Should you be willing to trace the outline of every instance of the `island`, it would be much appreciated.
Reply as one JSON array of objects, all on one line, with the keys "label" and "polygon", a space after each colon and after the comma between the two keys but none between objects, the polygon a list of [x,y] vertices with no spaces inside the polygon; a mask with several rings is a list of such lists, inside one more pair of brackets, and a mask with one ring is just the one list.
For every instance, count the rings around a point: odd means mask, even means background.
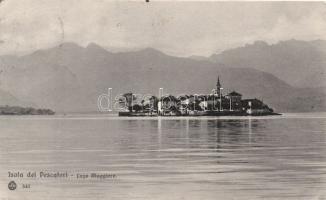
[{"label": "island", "polygon": [[280,115],[279,113],[275,113],[273,109],[266,105],[263,101],[256,98],[242,99],[242,94],[235,91],[230,92],[225,95],[222,94],[222,86],[219,77],[217,79],[216,87],[211,94],[199,95],[195,94],[189,95],[181,95],[176,97],[172,95],[163,95],[163,91],[160,91],[160,97],[152,96],[139,100],[132,92],[125,93],[119,101],[119,104],[124,105],[120,111],[118,116],[192,116],[252,116],[275,115]]},{"label": "island", "polygon": [[55,113],[55,112],[49,109],[40,109],[29,107],[11,106],[5,105],[7,106],[0,106],[0,115],[54,115]]}]

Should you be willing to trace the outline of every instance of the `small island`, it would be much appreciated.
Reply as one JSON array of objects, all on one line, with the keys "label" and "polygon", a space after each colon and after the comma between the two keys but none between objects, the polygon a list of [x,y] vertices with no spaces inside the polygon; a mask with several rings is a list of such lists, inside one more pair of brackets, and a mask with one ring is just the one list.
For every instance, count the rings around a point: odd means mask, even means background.
[{"label": "small island", "polygon": [[170,95],[163,95],[163,88],[160,89],[160,97],[153,96],[143,99],[139,103],[139,100],[132,92],[124,94],[119,103],[125,105],[121,107],[124,109],[119,112],[119,116],[253,116],[276,115],[280,115],[279,113],[275,113],[273,109],[266,105],[263,101],[256,98],[246,99],[242,99],[242,95],[234,90],[226,95],[222,95],[222,88],[219,77],[217,79],[216,87],[211,94],[201,95],[194,94],[192,95],[181,95],[177,97]]},{"label": "small island", "polygon": [[55,112],[49,109],[40,109],[29,107],[11,106],[5,105],[7,106],[0,106],[0,115],[54,115],[55,113]]}]

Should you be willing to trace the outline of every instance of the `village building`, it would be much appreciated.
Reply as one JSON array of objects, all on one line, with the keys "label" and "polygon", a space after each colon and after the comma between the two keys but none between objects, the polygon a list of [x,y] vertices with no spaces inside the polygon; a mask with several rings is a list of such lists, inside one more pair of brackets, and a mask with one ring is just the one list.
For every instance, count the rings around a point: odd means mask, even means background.
[{"label": "village building", "polygon": [[242,106],[241,102],[242,98],[242,94],[239,93],[235,91],[230,92],[227,96],[226,96],[229,101],[229,106],[230,110],[241,110]]}]

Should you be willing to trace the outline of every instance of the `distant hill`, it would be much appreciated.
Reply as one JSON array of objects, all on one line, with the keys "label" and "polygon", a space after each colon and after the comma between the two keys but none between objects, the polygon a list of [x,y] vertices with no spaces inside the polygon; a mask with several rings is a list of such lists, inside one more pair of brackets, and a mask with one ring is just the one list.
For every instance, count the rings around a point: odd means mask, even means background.
[{"label": "distant hill", "polygon": [[326,87],[326,41],[322,40],[307,41],[291,40],[287,41],[283,41],[276,44],[270,45],[262,41],[258,41],[252,44],[237,48],[227,50],[219,54],[211,55],[210,60],[224,66],[243,68],[252,68],[271,73],[295,87]]},{"label": "distant hill", "polygon": [[84,48],[73,43],[65,43],[56,47],[44,50],[40,50],[28,55],[20,57],[10,56],[0,56],[0,70],[4,71],[0,74],[1,88],[8,91],[16,97],[25,101],[32,102],[38,106],[52,109],[57,112],[82,112],[97,111],[97,96],[106,92],[109,87],[113,88],[114,95],[132,91],[137,93],[158,95],[158,88],[163,87],[165,92],[170,94],[199,93],[208,93],[215,87],[217,75],[219,73],[224,88],[234,89],[248,97],[256,97],[262,99],[278,112],[326,111],[326,101],[325,92],[320,89],[302,89],[294,87],[273,75],[256,69],[241,67],[233,67],[237,65],[217,64],[211,61],[199,60],[169,56],[159,51],[150,48],[138,51],[121,53],[112,53],[93,43]]}]

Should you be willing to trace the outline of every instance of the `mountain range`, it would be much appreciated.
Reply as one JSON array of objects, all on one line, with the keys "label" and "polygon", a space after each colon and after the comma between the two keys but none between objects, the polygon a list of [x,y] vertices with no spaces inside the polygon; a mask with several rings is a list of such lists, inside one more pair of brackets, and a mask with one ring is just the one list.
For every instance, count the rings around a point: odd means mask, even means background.
[{"label": "mountain range", "polygon": [[0,104],[31,105],[44,108],[49,108],[59,112],[97,112],[97,99],[100,94],[107,92],[107,88],[112,88],[115,95],[129,92],[158,95],[159,88],[164,88],[164,92],[175,95],[192,93],[203,94],[210,93],[215,86],[217,77],[219,75],[224,89],[223,93],[234,90],[243,94],[245,99],[256,97],[263,100],[278,112],[299,112],[326,111],[325,73],[326,44],[323,40],[309,41],[301,41],[291,40],[272,45],[260,41],[241,47],[224,51],[206,58],[202,57],[192,57],[188,58],[171,56],[151,48],[135,51],[116,53],[110,52],[96,44],[92,43],[85,48],[74,43],[65,43],[49,49],[39,50],[24,56],[0,56]]},{"label": "mountain range", "polygon": [[271,73],[293,86],[302,88],[317,87],[326,87],[326,41],[322,40],[307,41],[291,40],[287,41],[282,41],[276,44],[270,45],[263,41],[256,41],[255,43],[247,45],[238,48],[227,50],[219,54],[215,54],[209,57],[210,60],[221,65],[230,66],[234,66],[242,68],[252,68]]}]

